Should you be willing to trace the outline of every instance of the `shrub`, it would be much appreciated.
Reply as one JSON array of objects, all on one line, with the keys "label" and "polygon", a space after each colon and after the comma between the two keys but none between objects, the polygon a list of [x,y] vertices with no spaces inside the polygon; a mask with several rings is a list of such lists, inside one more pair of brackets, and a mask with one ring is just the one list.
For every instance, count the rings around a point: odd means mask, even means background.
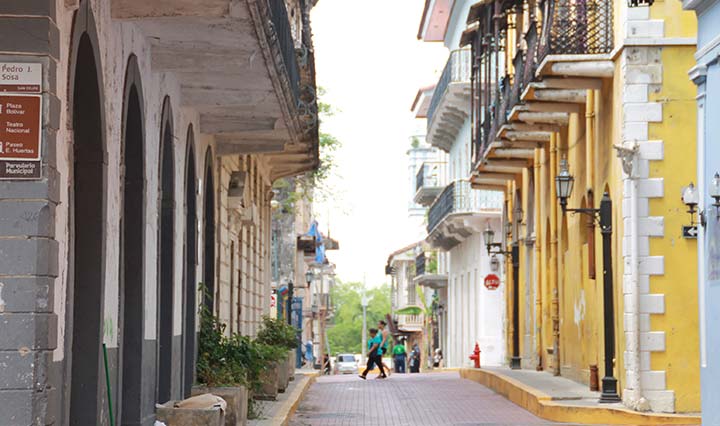
[{"label": "shrub", "polygon": [[277,346],[287,349],[284,354],[286,354],[288,350],[297,348],[298,344],[298,329],[291,325],[280,319],[264,316],[262,326],[257,336],[257,341],[266,345]]}]

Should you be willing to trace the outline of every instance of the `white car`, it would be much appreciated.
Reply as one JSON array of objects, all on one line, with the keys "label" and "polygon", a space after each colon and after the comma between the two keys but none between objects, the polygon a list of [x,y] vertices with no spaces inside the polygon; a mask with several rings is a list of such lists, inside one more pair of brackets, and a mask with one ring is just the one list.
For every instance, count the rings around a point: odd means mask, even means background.
[{"label": "white car", "polygon": [[335,367],[337,374],[357,374],[358,370],[358,364],[354,354],[338,354],[336,358]]}]

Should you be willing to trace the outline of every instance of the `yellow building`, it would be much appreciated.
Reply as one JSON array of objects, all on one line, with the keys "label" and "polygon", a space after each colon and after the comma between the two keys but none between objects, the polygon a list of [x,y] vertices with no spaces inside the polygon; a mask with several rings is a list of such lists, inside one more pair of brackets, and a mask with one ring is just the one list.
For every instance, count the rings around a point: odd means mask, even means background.
[{"label": "yellow building", "polygon": [[[471,182],[475,188],[505,190],[509,241],[519,255],[505,257],[514,282],[507,290],[509,364],[542,370],[590,385],[599,381],[605,400],[621,399],[626,406],[640,411],[673,412],[700,411],[697,294],[696,241],[682,237],[682,227],[692,221],[680,199],[682,187],[695,178],[695,88],[686,75],[694,63],[696,25],[694,14],[682,11],[680,2],[657,1],[653,6],[629,7],[626,1],[594,0],[556,0],[515,2],[486,0],[476,3],[470,10],[461,45],[472,45],[474,58],[473,103],[475,154]],[[574,190],[561,208],[556,177],[560,174],[574,178]],[[601,219],[597,213],[605,193],[609,215]],[[603,235],[609,235],[608,253],[604,253]]]}]

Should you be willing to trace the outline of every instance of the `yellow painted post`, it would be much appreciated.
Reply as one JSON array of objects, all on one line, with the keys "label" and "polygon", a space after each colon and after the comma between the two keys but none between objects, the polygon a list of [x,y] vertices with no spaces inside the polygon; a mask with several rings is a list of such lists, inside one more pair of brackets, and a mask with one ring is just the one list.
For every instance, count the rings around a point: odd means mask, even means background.
[{"label": "yellow painted post", "polygon": [[551,246],[550,267],[551,307],[551,314],[553,333],[553,361],[552,370],[554,375],[560,375],[560,354],[559,352],[560,340],[559,307],[558,272],[558,242],[557,229],[558,211],[556,197],[556,188],[554,182],[554,178],[557,173],[558,158],[557,157],[557,133],[552,133],[550,141],[550,196],[548,201],[550,204],[550,242]]},{"label": "yellow painted post", "polygon": [[535,314],[535,336],[537,357],[538,363],[536,367],[537,370],[542,370],[542,350],[543,346],[542,331],[542,311],[543,307],[542,298],[542,290],[541,281],[542,277],[541,270],[541,261],[543,254],[541,240],[542,235],[540,207],[540,184],[541,176],[540,163],[541,149],[536,148],[534,152],[534,162],[533,166],[534,170],[534,191],[533,210],[534,216],[533,220],[535,237],[534,248]]}]

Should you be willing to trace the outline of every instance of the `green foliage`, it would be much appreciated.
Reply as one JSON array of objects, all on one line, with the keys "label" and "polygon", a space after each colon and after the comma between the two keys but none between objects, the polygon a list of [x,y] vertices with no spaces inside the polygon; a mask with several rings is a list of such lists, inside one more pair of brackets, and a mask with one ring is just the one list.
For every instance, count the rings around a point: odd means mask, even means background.
[{"label": "green foliage", "polygon": [[286,329],[275,324],[264,334],[263,340],[254,340],[249,337],[234,333],[229,336],[225,335],[226,325],[220,322],[203,304],[200,310],[200,320],[201,324],[198,339],[197,382],[212,387],[234,386],[242,385],[254,390],[259,390],[261,383],[261,374],[275,362],[279,361],[287,355],[289,348],[285,345],[267,343],[276,339],[280,340],[286,338]]},{"label": "green foliage", "polygon": [[[333,323],[328,330],[328,338],[331,350],[335,353],[360,353],[362,341],[362,307],[361,302],[362,284],[355,282],[344,283],[339,281],[333,288],[331,295],[335,312]],[[391,312],[390,289],[388,285],[378,287],[368,289],[366,293],[369,300],[367,311],[367,320],[368,328],[375,327],[378,321],[385,318],[386,314]]]},{"label": "green foliage", "polygon": [[433,251],[427,259],[426,268],[426,272],[429,274],[436,274],[438,270],[438,264],[437,253]]},{"label": "green foliage", "polygon": [[295,327],[288,324],[284,320],[267,316],[262,316],[263,323],[261,328],[257,335],[257,342],[273,346],[283,347],[288,350],[297,348],[298,344],[297,334],[299,330]]},{"label": "green foliage", "polygon": [[418,148],[420,144],[419,138],[417,136],[413,136],[411,139],[411,144],[412,148]]}]

